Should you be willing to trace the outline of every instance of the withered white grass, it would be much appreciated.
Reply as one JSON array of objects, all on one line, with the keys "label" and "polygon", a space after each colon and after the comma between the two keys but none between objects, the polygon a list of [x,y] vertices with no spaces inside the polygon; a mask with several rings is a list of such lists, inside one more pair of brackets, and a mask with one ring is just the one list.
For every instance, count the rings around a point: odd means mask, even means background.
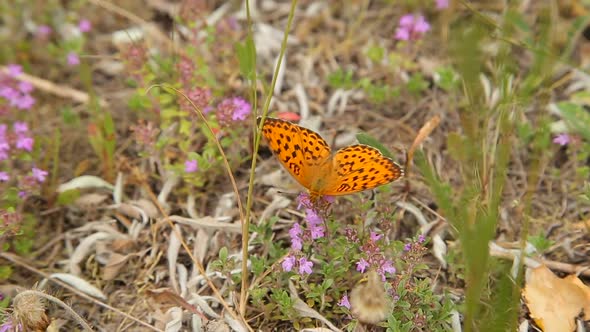
[{"label": "withered white grass", "polygon": [[382,280],[379,274],[375,270],[368,271],[367,282],[359,284],[351,291],[350,296],[351,312],[360,322],[371,324],[376,324],[386,319],[392,311],[392,305],[390,297],[387,294]]}]

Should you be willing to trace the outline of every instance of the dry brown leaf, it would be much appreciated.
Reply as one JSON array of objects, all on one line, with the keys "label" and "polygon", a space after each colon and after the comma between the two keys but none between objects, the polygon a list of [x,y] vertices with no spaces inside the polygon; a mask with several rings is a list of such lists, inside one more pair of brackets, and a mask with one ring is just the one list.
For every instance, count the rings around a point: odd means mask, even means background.
[{"label": "dry brown leaf", "polygon": [[167,288],[160,288],[162,289],[147,290],[148,294],[154,298],[158,302],[162,304],[172,304],[179,307],[183,308],[188,311],[192,313],[200,316],[203,320],[208,321],[208,319],[193,305],[189,303],[183,298],[169,289]]},{"label": "dry brown leaf", "polygon": [[129,258],[134,255],[123,255],[116,253],[112,253],[109,258],[109,259],[102,272],[103,280],[111,280],[115,278],[119,273],[120,269],[124,267]]},{"label": "dry brown leaf", "polygon": [[96,193],[87,193],[89,194],[84,194],[79,197],[79,198],[75,200],[74,205],[75,205],[79,208],[84,209],[90,209],[95,208],[106,201],[109,197],[110,196],[106,194]]},{"label": "dry brown leaf", "polygon": [[546,266],[543,265],[531,270],[527,277],[527,281],[523,294],[527,305],[536,324],[546,332],[559,332],[574,331],[576,326],[575,320],[583,311],[585,314],[585,319],[590,319],[590,289],[580,281],[577,277],[572,275],[562,279],[558,277],[549,269]]},{"label": "dry brown leaf", "polygon": [[419,131],[412,145],[407,153],[405,172],[409,172],[409,167],[413,159],[413,156],[416,149],[430,134],[440,123],[440,116],[436,115],[430,119]]}]

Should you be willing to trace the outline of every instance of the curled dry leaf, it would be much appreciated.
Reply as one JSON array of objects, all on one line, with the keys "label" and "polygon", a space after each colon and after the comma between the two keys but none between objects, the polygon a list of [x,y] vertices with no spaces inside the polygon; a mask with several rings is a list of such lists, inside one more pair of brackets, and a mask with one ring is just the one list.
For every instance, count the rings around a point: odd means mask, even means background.
[{"label": "curled dry leaf", "polygon": [[84,259],[95,247],[98,241],[112,239],[112,235],[108,233],[104,232],[97,232],[83,239],[76,248],[72,254],[69,261],[69,270],[72,274],[79,275],[81,272],[79,265]]},{"label": "curled dry leaf", "polygon": [[215,319],[222,317],[218,313],[214,311],[212,307],[208,304],[207,300],[213,301],[215,304],[219,304],[219,300],[217,298],[209,296],[202,296],[196,293],[191,293],[191,298],[188,303],[195,305],[203,312],[207,315]]},{"label": "curled dry leaf", "polygon": [[50,278],[54,278],[64,282],[84,293],[89,295],[103,300],[107,299],[103,292],[91,284],[87,281],[77,276],[71,274],[61,273],[55,273],[50,275]]},{"label": "curled dry leaf", "polygon": [[303,301],[299,297],[296,289],[292,281],[289,281],[289,287],[290,295],[294,303],[293,307],[300,316],[313,318],[318,320],[325,324],[334,331],[342,331],[334,325],[326,318],[310,307]]},{"label": "curled dry leaf", "polygon": [[140,200],[131,201],[130,203],[139,208],[150,218],[156,218],[160,216],[160,214],[158,208],[154,205],[152,201],[145,199],[138,199]]},{"label": "curled dry leaf", "polygon": [[590,319],[590,289],[579,280],[574,274],[562,279],[558,277],[550,270],[546,266],[542,265],[529,271],[527,275],[526,285],[523,294],[532,317],[537,325],[542,328],[544,332],[562,332],[573,331],[576,327],[576,318],[583,313],[585,321]]},{"label": "curled dry leaf", "polygon": [[110,190],[114,190],[114,186],[102,179],[96,176],[87,175],[83,175],[75,178],[63,184],[58,187],[57,192],[64,192],[69,190],[91,188],[106,188]]},{"label": "curled dry leaf", "polygon": [[81,209],[91,209],[95,208],[105,201],[109,196],[105,194],[95,193],[87,193],[89,194],[84,194],[77,198],[74,203],[75,206]]},{"label": "curled dry leaf", "polygon": [[116,206],[117,211],[122,214],[132,219],[139,220],[141,219],[143,222],[147,221],[147,215],[144,215],[142,211],[137,207],[131,204],[127,203],[121,203]]},{"label": "curled dry leaf", "polygon": [[409,167],[413,158],[414,153],[416,149],[430,134],[440,123],[440,117],[437,115],[435,115],[421,128],[412,145],[408,151],[407,154],[405,169],[406,169],[406,177],[410,169]]},{"label": "curled dry leaf", "polygon": [[111,280],[115,278],[119,273],[120,269],[124,267],[129,258],[134,255],[123,255],[116,253],[112,253],[109,258],[102,272],[102,276],[103,280]]},{"label": "curled dry leaf", "polygon": [[183,298],[176,293],[167,288],[160,288],[162,289],[147,290],[147,293],[157,302],[164,305],[173,305],[176,307],[181,307],[190,312],[198,315],[207,322],[207,319],[195,306],[188,302]]},{"label": "curled dry leaf", "polygon": [[173,307],[168,310],[166,314],[168,320],[165,327],[165,332],[176,332],[181,331],[182,327],[182,309],[177,307]]}]

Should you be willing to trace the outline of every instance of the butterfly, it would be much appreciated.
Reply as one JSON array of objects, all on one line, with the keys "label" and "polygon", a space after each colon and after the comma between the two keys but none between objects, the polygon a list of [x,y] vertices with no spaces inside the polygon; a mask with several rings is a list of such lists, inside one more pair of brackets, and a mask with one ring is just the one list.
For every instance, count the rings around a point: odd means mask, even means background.
[{"label": "butterfly", "polygon": [[346,195],[377,187],[396,180],[405,175],[402,167],[376,149],[367,145],[358,144],[345,147],[333,153],[327,143],[318,133],[287,121],[273,118],[266,118],[262,127],[262,133],[267,141],[270,148],[281,163],[298,182],[309,191],[311,197]]}]

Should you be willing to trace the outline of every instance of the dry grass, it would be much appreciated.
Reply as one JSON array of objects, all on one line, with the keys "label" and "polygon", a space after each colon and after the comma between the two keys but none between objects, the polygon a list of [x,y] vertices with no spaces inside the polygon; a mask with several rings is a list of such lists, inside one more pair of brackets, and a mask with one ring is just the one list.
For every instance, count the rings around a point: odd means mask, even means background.
[{"label": "dry grass", "polygon": [[[239,288],[222,273],[209,272],[205,278],[198,272],[200,263],[206,271],[223,246],[240,259],[240,218],[230,182],[221,172],[199,191],[180,190],[180,181],[139,157],[130,128],[142,116],[128,110],[128,102],[135,90],[126,84],[112,37],[115,31],[137,27],[147,28],[141,42],[168,56],[182,54],[190,42],[185,28],[170,21],[179,4],[160,1],[107,3],[93,0],[83,10],[95,25],[88,41],[93,90],[114,118],[117,131],[116,169],[121,178],[106,178],[115,188],[87,188],[73,205],[57,206],[54,188],[46,188],[43,204],[28,207],[40,220],[32,255],[18,258],[5,252],[0,256],[14,268],[14,274],[0,285],[0,292],[11,295],[57,273],[67,273],[93,284],[101,294],[91,300],[88,285],[64,280],[45,283],[46,292],[62,299],[96,329],[111,331],[144,331],[149,329],[137,321],[149,322],[155,330],[165,330],[193,313],[207,316],[206,331],[226,331],[232,323],[239,327]],[[403,67],[393,76],[385,66],[367,61],[367,46],[376,44],[388,49],[396,48],[392,36],[404,6],[358,1],[340,7],[324,2],[301,1],[298,7],[283,70],[275,89],[271,111],[301,112],[307,126],[320,130],[328,142],[337,148],[351,143],[359,130],[368,132],[393,151],[400,162],[422,126],[434,117],[440,117],[440,124],[420,146],[442,179],[460,187],[460,164],[450,158],[446,143],[449,133],[461,130],[458,101],[432,84],[432,68],[449,63],[447,54],[449,23],[473,13],[458,4],[442,16],[431,10],[433,30],[417,45],[410,45],[405,54],[416,65]],[[553,147],[544,156],[533,194],[529,234],[540,234],[555,242],[544,254],[543,260],[556,271],[590,277],[590,206],[577,200],[582,188],[575,168],[588,164],[589,160],[577,160],[570,149]],[[101,163],[88,144],[86,131],[64,125],[54,111],[69,105],[85,124],[92,112],[82,92],[87,90],[74,71],[45,70],[43,66],[52,62],[41,53],[31,53],[29,62],[36,63],[31,76],[24,78],[38,83],[40,99],[35,127],[48,138],[61,129],[58,184],[83,174],[100,175]],[[451,229],[437,209],[431,192],[417,169],[412,167],[409,178],[391,185],[391,201],[401,202],[397,207],[377,206],[376,210],[398,209],[398,223],[391,226],[390,237],[399,239],[410,238],[420,230],[446,243],[450,251],[458,249]],[[273,229],[275,241],[288,240],[287,229],[303,215],[295,209],[294,196],[284,192],[299,190],[263,148],[254,187],[253,225],[274,214],[279,218]],[[514,144],[495,243],[503,249],[519,249],[523,214],[518,203],[527,193],[531,161],[529,146]],[[290,5],[279,1],[263,1],[268,8],[257,8],[253,13],[260,80],[269,83]],[[355,78],[366,78],[393,86],[404,85],[409,74],[421,71],[431,86],[416,96],[405,91],[385,103],[371,103],[359,89],[338,91],[328,84],[328,75],[341,68],[353,70]],[[230,41],[219,40],[216,52],[209,55],[218,79],[235,95],[248,95],[248,86],[239,77]],[[437,289],[462,297],[464,284],[456,275],[457,270],[433,248],[426,260]],[[333,211],[342,224],[354,222],[369,194],[339,200]],[[246,307],[245,318],[253,329],[282,330],[294,328],[288,323],[269,320],[256,307]],[[216,9],[238,17],[239,24],[244,26],[245,12],[231,4],[210,4],[202,15],[212,18]],[[233,172],[244,203],[248,181],[248,162],[236,162]],[[528,122],[546,115],[546,102],[526,106]],[[550,98],[566,99],[576,79],[570,76]],[[475,3],[475,10],[498,16],[502,8]],[[58,307],[49,306],[48,314],[51,319],[69,319]],[[250,246],[250,255],[262,254],[269,248]],[[512,259],[511,253],[492,251],[496,257]],[[194,262],[182,247],[179,237],[187,244]],[[524,11],[532,20],[536,11],[532,6]],[[530,67],[530,58],[522,57],[523,68]],[[72,331],[74,323],[69,322],[62,329]],[[217,297],[211,286],[226,295]],[[580,48],[589,42],[581,37]],[[262,282],[257,277],[249,283]]]}]

